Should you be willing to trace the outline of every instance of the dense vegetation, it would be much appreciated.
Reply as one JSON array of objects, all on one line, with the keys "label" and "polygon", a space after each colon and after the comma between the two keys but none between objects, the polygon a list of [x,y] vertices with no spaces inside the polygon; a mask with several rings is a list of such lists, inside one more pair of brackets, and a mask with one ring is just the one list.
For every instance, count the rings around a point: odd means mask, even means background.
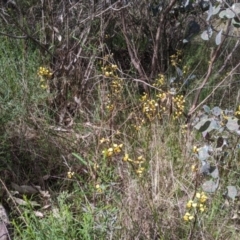
[{"label": "dense vegetation", "polygon": [[89,1],[21,0],[15,1],[2,1],[0,7],[0,57],[0,183],[1,187],[0,222],[0,236],[17,239],[171,239],[239,239],[239,138],[240,130],[239,79],[239,48],[240,4],[235,1],[159,1],[150,0],[114,1],[101,0]]}]

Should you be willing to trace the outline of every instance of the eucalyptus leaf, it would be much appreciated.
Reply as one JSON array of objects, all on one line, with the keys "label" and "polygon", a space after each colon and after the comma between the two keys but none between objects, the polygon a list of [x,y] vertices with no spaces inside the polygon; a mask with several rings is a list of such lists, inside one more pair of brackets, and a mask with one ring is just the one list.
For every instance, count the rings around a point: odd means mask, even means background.
[{"label": "eucalyptus leaf", "polygon": [[222,28],[216,36],[215,41],[216,45],[220,45],[221,41],[222,33]]},{"label": "eucalyptus leaf", "polygon": [[226,8],[225,15],[226,17],[230,19],[235,17],[235,13],[229,8],[227,10]]},{"label": "eucalyptus leaf", "polygon": [[213,14],[213,7],[211,2],[209,2],[209,6],[208,15],[206,21],[209,21],[210,19]]},{"label": "eucalyptus leaf", "polygon": [[207,29],[208,30],[206,30],[201,34],[201,38],[204,40],[208,41],[211,37],[213,33],[213,31],[210,25],[209,27],[208,25]]},{"label": "eucalyptus leaf", "polygon": [[227,191],[227,196],[233,200],[235,200],[236,195],[237,197],[237,192],[238,192],[235,186],[228,186],[227,189],[228,193]]},{"label": "eucalyptus leaf", "polygon": [[198,153],[197,156],[200,161],[202,161],[202,162],[204,166],[204,161],[206,161],[209,157],[210,156],[209,153],[209,146],[206,145],[198,149]]},{"label": "eucalyptus leaf", "polygon": [[226,10],[224,10],[220,12],[219,15],[220,18],[225,18],[226,16]]},{"label": "eucalyptus leaf", "polygon": [[181,77],[183,76],[183,74],[182,70],[178,67],[176,67],[177,74]]},{"label": "eucalyptus leaf", "polygon": [[234,3],[232,6],[233,11],[237,14],[239,14],[240,12],[240,3]]},{"label": "eucalyptus leaf", "polygon": [[211,132],[213,130],[217,130],[221,127],[219,123],[219,122],[214,119],[212,120],[211,120],[210,124],[206,130],[202,132],[203,137],[206,137],[207,133]]},{"label": "eucalyptus leaf", "polygon": [[236,131],[237,132],[239,128],[238,119],[236,118],[229,118],[227,122],[226,126],[228,129],[228,130],[232,131]]},{"label": "eucalyptus leaf", "polygon": [[207,118],[204,118],[200,120],[198,119],[200,118],[196,118],[194,123],[192,124],[196,124],[194,126],[195,129],[199,130],[201,126],[203,126],[204,125],[206,121],[210,120],[206,117]]},{"label": "eucalyptus leaf", "polygon": [[204,105],[203,108],[205,112],[209,114],[211,110],[210,107],[209,107],[206,105]]},{"label": "eucalyptus leaf", "polygon": [[207,30],[206,30],[201,34],[201,38],[206,41],[207,41],[211,38],[210,37]]},{"label": "eucalyptus leaf", "polygon": [[203,132],[207,130],[211,123],[211,121],[206,121],[199,129],[200,132]]},{"label": "eucalyptus leaf", "polygon": [[210,164],[206,161],[202,161],[202,165],[200,171],[201,175],[202,174],[208,175],[210,172]]},{"label": "eucalyptus leaf", "polygon": [[220,9],[220,4],[217,6],[213,6],[213,10],[212,15],[215,15],[219,13]]},{"label": "eucalyptus leaf", "polygon": [[237,28],[240,28],[240,22],[239,22],[234,19],[232,19],[232,25]]},{"label": "eucalyptus leaf", "polygon": [[215,116],[220,116],[222,112],[221,108],[217,107],[214,107],[212,110],[212,114]]},{"label": "eucalyptus leaf", "polygon": [[202,185],[203,191],[210,193],[214,193],[217,189],[219,185],[219,180],[218,178],[216,182],[212,180],[209,180],[203,183]]},{"label": "eucalyptus leaf", "polygon": [[184,7],[188,6],[189,2],[189,0],[187,0],[184,5]]},{"label": "eucalyptus leaf", "polygon": [[219,171],[217,165],[215,168],[214,166],[211,170],[210,168],[210,174],[214,179],[219,178]]},{"label": "eucalyptus leaf", "polygon": [[226,18],[231,19],[235,17],[235,14],[231,9],[227,8],[227,9],[220,12],[219,15],[220,18]]}]

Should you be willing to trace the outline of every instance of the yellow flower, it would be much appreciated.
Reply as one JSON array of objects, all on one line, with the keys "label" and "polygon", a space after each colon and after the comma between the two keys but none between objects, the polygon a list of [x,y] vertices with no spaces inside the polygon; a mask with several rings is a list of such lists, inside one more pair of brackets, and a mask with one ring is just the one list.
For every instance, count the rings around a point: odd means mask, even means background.
[{"label": "yellow flower", "polygon": [[43,89],[47,89],[47,85],[45,84],[41,84],[41,88]]},{"label": "yellow flower", "polygon": [[128,161],[129,159],[129,154],[126,153],[123,159],[123,161]]},{"label": "yellow flower", "polygon": [[193,153],[198,153],[199,149],[195,146],[193,148]]},{"label": "yellow flower", "polygon": [[190,221],[194,219],[194,216],[187,212],[184,216],[183,218],[186,222]]},{"label": "yellow flower", "polygon": [[201,197],[201,193],[196,193],[196,198],[200,199],[199,198]]},{"label": "yellow flower", "polygon": [[113,65],[112,63],[111,67],[114,71],[115,70],[117,69],[117,65]]},{"label": "yellow flower", "polygon": [[110,74],[107,70],[105,73],[106,78],[107,77],[111,76],[110,75]]},{"label": "yellow flower", "polygon": [[50,78],[53,74],[54,73],[50,72],[50,70],[44,67],[39,67],[39,69],[37,73],[39,76],[44,77]]},{"label": "yellow flower", "polygon": [[146,101],[148,97],[148,96],[145,92],[141,98],[141,101]]},{"label": "yellow flower", "polygon": [[203,204],[199,204],[199,208],[200,212],[204,212],[206,210],[206,206]]},{"label": "yellow flower", "polygon": [[113,154],[113,149],[111,148],[107,149],[106,149],[102,151],[102,154],[106,157],[111,157]]},{"label": "yellow flower", "polygon": [[103,191],[102,187],[98,184],[97,183],[95,187],[97,192],[98,193],[102,193]]},{"label": "yellow flower", "polygon": [[188,209],[189,207],[189,209],[193,207],[194,208],[198,207],[197,206],[197,203],[193,202],[195,201],[189,200],[191,201],[188,201],[187,205],[186,205]]},{"label": "yellow flower", "polygon": [[198,198],[200,202],[201,203],[205,203],[206,202],[208,198],[205,194],[206,193],[202,192],[200,193],[196,193],[196,198]]},{"label": "yellow flower", "polygon": [[197,206],[197,203],[193,203],[192,206],[194,208],[198,207]]},{"label": "yellow flower", "polygon": [[139,167],[136,171],[137,174],[141,176],[144,170],[144,168],[143,167]]},{"label": "yellow flower", "polygon": [[240,104],[235,112],[236,117],[237,116],[240,115]]},{"label": "yellow flower", "polygon": [[102,143],[109,142],[109,139],[103,138],[101,139],[100,140],[101,145]]},{"label": "yellow flower", "polygon": [[196,165],[192,165],[191,168],[192,172],[197,172],[198,169]]},{"label": "yellow flower", "polygon": [[110,104],[105,107],[110,111],[112,111],[114,109],[114,105],[112,104]]},{"label": "yellow flower", "polygon": [[99,165],[96,163],[94,163],[93,168],[95,171],[99,168]]},{"label": "yellow flower", "polygon": [[123,144],[117,145],[118,144],[113,144],[113,149],[114,153],[120,153],[123,146]]},{"label": "yellow flower", "polygon": [[193,201],[191,200],[189,201],[188,202],[186,206],[188,207],[186,208],[191,208],[193,203]]},{"label": "yellow flower", "polygon": [[113,148],[109,148],[107,151],[107,156],[110,157],[113,155]]},{"label": "yellow flower", "polygon": [[70,180],[74,175],[75,173],[70,171],[67,173],[67,176]]},{"label": "yellow flower", "polygon": [[201,196],[200,201],[201,203],[205,203],[208,198],[205,194]]}]

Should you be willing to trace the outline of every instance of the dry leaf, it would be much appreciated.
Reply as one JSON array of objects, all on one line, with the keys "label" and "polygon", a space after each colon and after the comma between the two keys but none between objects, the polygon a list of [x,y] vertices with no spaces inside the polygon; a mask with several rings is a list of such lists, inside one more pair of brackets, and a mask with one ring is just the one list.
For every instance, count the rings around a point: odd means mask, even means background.
[{"label": "dry leaf", "polygon": [[17,204],[24,206],[29,205],[29,203],[32,207],[41,206],[40,204],[35,201],[27,201],[27,202],[22,199],[15,197],[13,197],[13,198]]},{"label": "dry leaf", "polygon": [[42,210],[44,210],[49,209],[51,206],[51,204],[48,204],[44,206],[43,205]]},{"label": "dry leaf", "polygon": [[44,216],[44,214],[38,211],[34,211],[35,216],[41,218],[45,217]]},{"label": "dry leaf", "polygon": [[20,186],[14,183],[11,183],[12,188],[17,191],[20,193],[18,194],[28,194],[30,195],[38,193],[37,189],[35,189],[35,188],[31,186],[25,185]]}]

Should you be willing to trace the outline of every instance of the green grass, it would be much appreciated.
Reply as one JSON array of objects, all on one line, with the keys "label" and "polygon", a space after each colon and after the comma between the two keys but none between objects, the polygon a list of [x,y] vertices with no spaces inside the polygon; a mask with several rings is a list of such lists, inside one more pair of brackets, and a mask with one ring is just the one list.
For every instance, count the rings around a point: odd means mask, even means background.
[{"label": "green grass", "polygon": [[[91,111],[87,112],[84,105],[72,119],[75,123],[69,128],[57,125],[51,115],[49,100],[53,97],[55,92],[49,93],[41,88],[37,73],[38,67],[42,65],[40,52],[31,49],[25,50],[24,42],[1,37],[0,58],[1,69],[0,112],[1,133],[0,140],[0,162],[1,179],[7,184],[2,186],[5,192],[2,196],[2,201],[9,209],[12,232],[11,239],[57,239],[128,239],[237,239],[238,219],[231,219],[237,209],[237,203],[223,197],[221,193],[208,194],[207,211],[203,214],[197,213],[195,222],[186,223],[183,219],[186,209],[186,204],[193,196],[195,192],[201,192],[200,179],[190,170],[195,161],[192,151],[193,145],[205,143],[193,130],[190,134],[183,132],[181,126],[185,124],[185,118],[179,117],[175,122],[170,115],[165,114],[162,119],[149,121],[143,113],[143,102],[139,101],[140,97],[133,86],[125,84],[123,94],[112,95],[111,100],[115,105],[113,111],[107,111],[105,98],[108,96],[110,87],[107,80],[100,77],[94,93],[95,98],[89,97]],[[37,193],[13,193],[11,182],[32,187],[40,186]],[[102,152],[115,148],[113,144],[123,144],[121,150],[110,157],[104,156]],[[238,175],[230,174],[223,177],[222,182],[235,183]],[[144,118],[145,122],[137,132],[135,125],[139,125]],[[129,154],[130,161],[123,161],[124,154]],[[101,138],[108,138],[109,142],[101,143]],[[31,206],[33,201],[39,204],[35,207]],[[68,179],[68,172],[75,174]],[[189,60],[192,65],[196,60]],[[24,205],[19,199],[24,201]]]}]

